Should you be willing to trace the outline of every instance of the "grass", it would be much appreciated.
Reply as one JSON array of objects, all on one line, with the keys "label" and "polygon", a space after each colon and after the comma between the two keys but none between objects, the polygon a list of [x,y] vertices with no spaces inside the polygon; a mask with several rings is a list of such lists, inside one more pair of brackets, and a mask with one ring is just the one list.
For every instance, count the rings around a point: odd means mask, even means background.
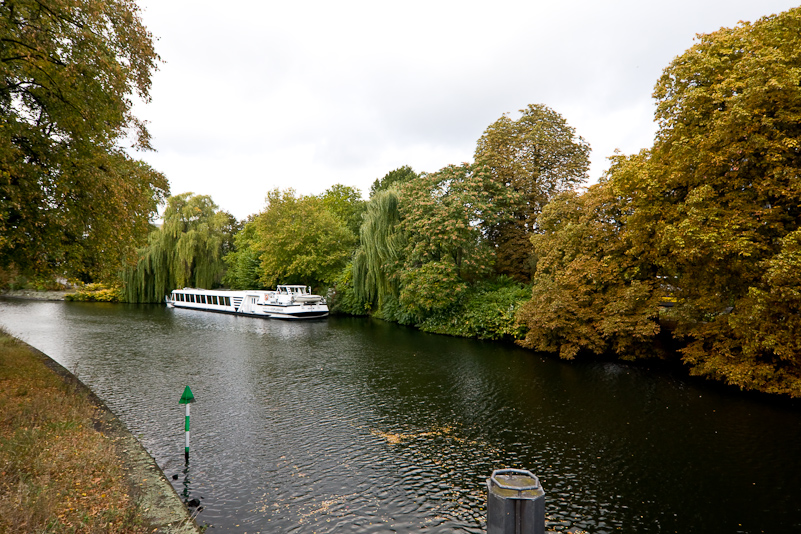
[{"label": "grass", "polygon": [[124,469],[113,440],[96,429],[98,409],[83,389],[62,379],[45,365],[41,356],[0,330],[0,534],[23,533],[97,533],[128,534],[145,533],[151,530],[126,478]]}]

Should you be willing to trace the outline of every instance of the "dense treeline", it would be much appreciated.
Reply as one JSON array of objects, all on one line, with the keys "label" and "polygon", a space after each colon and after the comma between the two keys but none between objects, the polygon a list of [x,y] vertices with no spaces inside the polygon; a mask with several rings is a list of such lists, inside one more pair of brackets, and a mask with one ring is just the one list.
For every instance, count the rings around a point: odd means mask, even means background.
[{"label": "dense treeline", "polygon": [[[319,195],[300,196],[293,189],[269,191],[264,209],[240,223],[206,197],[187,193],[169,198],[160,228],[148,224],[169,189],[162,175],[124,155],[117,146],[125,131],[138,131],[138,144],[147,148],[147,133],[130,113],[129,92],[147,97],[150,73],[158,59],[130,1],[105,2],[79,21],[68,8],[41,9],[48,3],[19,0],[1,4],[3,33],[20,39],[0,39],[2,127],[0,131],[0,271],[49,274],[107,283],[121,273],[124,300],[154,303],[175,287],[271,288],[279,283],[304,283],[327,295],[334,312],[376,317],[432,332],[489,339],[505,339],[568,359],[584,354],[615,354],[622,359],[660,358],[681,360],[692,372],[750,389],[801,397],[801,179],[801,8],[706,35],[665,69],[655,88],[657,132],[653,146],[635,155],[613,155],[610,168],[596,185],[585,188],[591,148],[559,114],[545,105],[529,105],[515,118],[505,115],[489,126],[477,141],[473,161],[419,174],[406,165],[373,182],[366,202],[357,189],[338,184]],[[74,34],[81,25],[93,25],[120,42],[107,50],[90,35]],[[90,73],[112,72],[73,84],[71,60]],[[67,55],[52,36],[61,33],[74,49]],[[91,121],[82,120],[90,103],[96,111]],[[129,13],[118,20],[105,8]],[[660,341],[672,335],[672,353]],[[20,45],[38,53],[20,53]]]},{"label": "dense treeline", "polygon": [[343,311],[356,314],[365,313],[404,324],[415,325],[426,331],[493,339],[520,334],[515,311],[531,294],[526,285],[537,261],[529,238],[538,232],[537,215],[552,197],[585,181],[589,162],[589,146],[559,114],[543,105],[529,105],[516,121],[505,115],[487,128],[477,145],[475,162],[449,166],[434,173],[416,174],[407,168],[395,170],[374,184],[360,231],[360,247],[334,287],[337,305]]},{"label": "dense treeline", "polygon": [[558,351],[566,358],[585,350],[597,353],[614,351],[626,358],[655,355],[654,337],[659,331],[659,301],[669,296],[675,304],[668,317],[676,326],[674,335],[684,343],[679,354],[692,373],[714,377],[743,388],[801,396],[801,205],[801,9],[794,10],[699,37],[698,43],[667,66],[656,87],[658,132],[653,148],[628,157],[616,156],[605,178],[582,195],[567,193],[548,205],[539,220],[544,232],[534,238],[535,251],[541,256],[534,282],[533,299],[524,306],[518,318],[528,330],[522,344],[536,349]]},{"label": "dense treeline", "polygon": [[[419,175],[405,167],[374,183],[359,232],[359,247],[331,285],[336,308],[346,313],[367,314],[434,332],[490,338],[512,337],[522,345],[572,358],[582,353],[615,354],[624,359],[678,357],[696,374],[717,378],[740,387],[801,396],[799,329],[801,203],[799,117],[801,110],[799,9],[700,37],[697,44],[667,66],[656,87],[658,132],[653,147],[636,155],[612,157],[612,166],[599,183],[583,191],[577,188],[586,177],[589,147],[557,113],[544,106],[528,106],[517,120],[505,116],[489,127],[478,141],[474,162]],[[668,323],[680,352],[668,354],[657,340]]]}]

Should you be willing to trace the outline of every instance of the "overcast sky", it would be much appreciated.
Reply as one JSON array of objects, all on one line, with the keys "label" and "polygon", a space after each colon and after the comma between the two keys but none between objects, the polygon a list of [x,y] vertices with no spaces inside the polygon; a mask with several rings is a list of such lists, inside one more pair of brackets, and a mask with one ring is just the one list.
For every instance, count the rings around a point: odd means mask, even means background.
[{"label": "overcast sky", "polygon": [[294,187],[300,194],[318,194],[337,183],[358,187],[366,197],[373,180],[402,165],[430,173],[450,164],[472,161],[475,143],[487,126],[509,111],[514,119],[528,103],[543,103],[561,114],[592,147],[591,183],[599,179],[616,148],[629,155],[651,145],[654,133],[652,89],[664,67],[693,44],[694,36],[796,7],[797,2],[777,0],[677,0],[662,3],[649,0],[408,1],[394,2],[231,0],[139,0],[143,21],[154,36],[163,63],[153,77],[152,103],[136,106],[136,115],[148,121],[156,152],[133,154],[169,177],[172,195],[188,191],[209,195],[221,207],[241,219],[263,210],[268,189]]}]

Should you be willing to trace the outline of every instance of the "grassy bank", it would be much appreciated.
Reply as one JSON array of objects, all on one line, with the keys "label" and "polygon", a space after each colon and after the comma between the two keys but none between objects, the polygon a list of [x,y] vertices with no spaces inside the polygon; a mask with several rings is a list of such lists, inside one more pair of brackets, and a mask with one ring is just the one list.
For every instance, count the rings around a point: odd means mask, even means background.
[{"label": "grassy bank", "polygon": [[153,528],[133,486],[127,478],[122,457],[116,443],[119,438],[102,432],[101,409],[80,384],[63,379],[45,365],[43,357],[0,330],[0,534],[23,532],[74,533],[137,533],[152,532]]}]

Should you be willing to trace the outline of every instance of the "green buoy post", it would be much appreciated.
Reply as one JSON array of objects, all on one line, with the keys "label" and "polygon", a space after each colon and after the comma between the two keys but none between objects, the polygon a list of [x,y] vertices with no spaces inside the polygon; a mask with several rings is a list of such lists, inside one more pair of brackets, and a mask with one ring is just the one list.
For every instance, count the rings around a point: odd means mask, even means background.
[{"label": "green buoy post", "polygon": [[185,459],[188,463],[190,440],[190,404],[196,400],[189,386],[187,384],[178,404],[184,404],[186,408],[185,419]]}]

